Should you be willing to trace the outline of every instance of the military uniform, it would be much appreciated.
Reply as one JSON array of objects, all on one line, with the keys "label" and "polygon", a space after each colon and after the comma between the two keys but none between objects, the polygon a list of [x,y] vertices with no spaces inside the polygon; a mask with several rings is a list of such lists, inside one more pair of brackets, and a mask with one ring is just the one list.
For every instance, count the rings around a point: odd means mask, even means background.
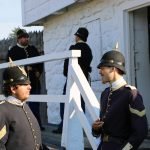
[{"label": "military uniform", "polygon": [[[92,53],[92,51],[88,44],[86,42],[88,37],[88,33],[89,34],[87,29],[82,27],[80,28],[79,28],[75,34],[76,36],[80,37],[80,39],[75,45],[71,45],[69,49],[70,50],[81,50],[81,57],[78,58],[78,62],[84,74],[87,79],[87,80],[91,80],[90,79],[89,73],[92,71],[91,66],[90,67],[93,58]],[[64,63],[64,68],[63,72],[64,76],[68,77],[67,76],[68,70],[68,59],[66,59]],[[81,105],[84,112],[85,112],[85,104],[83,98],[81,98]],[[66,84],[64,87],[63,93],[67,92],[66,91]]]},{"label": "military uniform", "polygon": [[[36,119],[28,106],[25,102],[29,96],[30,88],[31,90],[30,82],[24,69],[13,64],[13,66],[5,69],[3,73],[3,92],[6,97],[6,99],[2,101],[0,101],[0,150],[42,150],[41,137],[41,135],[40,128]],[[19,97],[19,93],[23,95]]]},{"label": "military uniform", "polygon": [[41,134],[39,126],[37,121],[33,114],[29,108],[26,103],[22,103],[22,102],[18,100],[13,97],[8,97],[8,99],[0,102],[0,147],[4,147],[0,150],[8,149],[6,150],[38,150],[42,149],[41,144]]},{"label": "military uniform", "polygon": [[132,145],[128,146],[135,150],[135,149],[139,148],[138,147],[142,142],[146,136],[148,131],[147,121],[145,113],[145,107],[144,107],[142,98],[137,89],[131,89],[133,88],[127,85],[125,85],[116,90],[111,90],[110,88],[104,89],[106,90],[102,93],[101,100],[101,110],[100,117],[104,122],[104,124],[102,130],[98,133],[102,135],[102,150],[118,150],[124,147],[129,143]]},{"label": "military uniform", "polygon": [[[39,56],[39,53],[36,47],[32,45],[23,46],[18,43],[14,46],[8,51],[7,58],[7,62],[9,58],[9,57],[14,61],[23,59],[30,58],[34,57]],[[31,93],[32,94],[40,94],[41,87],[40,78],[36,76],[36,72],[39,72],[41,74],[43,70],[43,64],[41,63],[38,64],[28,65],[25,66],[25,69],[29,78],[31,82],[31,88],[32,86]],[[38,121],[41,128],[42,128],[40,116],[40,103],[38,102],[29,102],[29,106],[36,117]],[[20,29],[17,33],[17,38],[25,37],[29,37],[29,35],[24,30]],[[32,69],[27,69],[30,68]]]},{"label": "military uniform", "polygon": [[[93,56],[92,55],[92,51],[88,44],[82,41],[77,42],[75,45],[71,45],[69,49],[70,50],[81,50],[81,57],[78,58],[78,62],[81,68],[87,79],[88,79],[88,75],[91,71],[91,67],[90,67]],[[68,68],[68,59],[66,59],[64,65],[64,74],[67,78]]]},{"label": "military uniform", "polygon": [[[100,120],[104,122],[103,126],[98,130],[92,128],[92,132],[95,137],[97,137],[101,136],[102,141],[101,142],[98,148],[98,150],[136,150],[143,141],[146,136],[148,132],[148,127],[146,115],[142,97],[139,92],[135,87],[128,85],[127,84],[125,80],[122,77],[117,80],[113,82],[110,84],[111,86],[107,88],[102,92],[100,102],[101,111],[100,114]],[[98,64],[98,68],[106,66],[117,67],[124,75],[125,71],[124,62],[124,58],[122,54],[120,52],[116,51],[111,51],[105,54],[104,54],[99,65]]]},{"label": "military uniform", "polygon": [[[39,56],[39,54],[37,50],[34,46],[30,45],[29,45],[26,47],[24,47],[22,46],[18,44],[14,46],[8,51],[7,61],[9,57],[14,61],[28,58]],[[32,88],[31,93],[36,94],[34,93],[39,94],[41,87],[39,77],[38,79],[35,75],[35,71],[36,72],[42,73],[42,64],[35,64],[31,65],[27,65],[29,66],[33,69],[31,70],[27,71],[27,67],[26,65],[25,69],[29,77],[32,82],[31,83]],[[36,92],[37,90],[38,92]]]},{"label": "military uniform", "polygon": [[[76,36],[80,37],[80,40],[76,41],[76,44],[70,46],[69,50],[81,50],[81,57],[78,58],[78,62],[84,74],[88,81],[89,79],[90,81],[90,77],[89,74],[91,71],[92,70],[90,64],[91,66],[92,58],[93,60],[92,52],[91,48],[89,46],[86,42],[88,37],[88,33],[89,34],[87,29],[82,27],[80,28],[79,28],[75,34]],[[60,103],[60,113],[61,121],[59,125],[58,129],[53,131],[55,133],[61,133],[62,131],[63,122],[64,114],[64,103]],[[67,77],[68,71],[68,69],[69,59],[65,59],[64,64],[63,73],[65,77]],[[81,96],[81,105],[84,112],[85,112],[85,104],[83,99]],[[63,89],[63,94],[66,94],[66,91],[67,79]]]},{"label": "military uniform", "polygon": [[[92,70],[90,65],[93,57],[92,54],[91,48],[90,48],[88,44],[82,41],[77,42],[75,45],[71,45],[69,50],[81,50],[81,57],[78,58],[78,62],[87,80],[90,80],[90,78],[89,74],[91,71]],[[68,68],[68,59],[66,59],[64,63],[64,76],[66,76],[67,78]],[[81,105],[84,112],[85,112],[85,103],[82,97],[81,98]],[[63,94],[67,93],[66,92],[66,83],[63,90]],[[61,114],[62,116],[62,113]]]}]

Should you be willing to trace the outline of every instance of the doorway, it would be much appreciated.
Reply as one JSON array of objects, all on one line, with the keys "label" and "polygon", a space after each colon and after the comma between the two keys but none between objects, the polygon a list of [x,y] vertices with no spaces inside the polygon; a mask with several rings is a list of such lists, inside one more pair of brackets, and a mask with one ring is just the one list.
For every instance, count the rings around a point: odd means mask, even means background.
[{"label": "doorway", "polygon": [[150,12],[149,7],[146,7],[142,8],[132,11],[129,16],[129,22],[130,36],[131,40],[129,41],[131,49],[130,50],[130,55],[131,53],[130,60],[134,66],[131,67],[132,81],[130,82],[134,83],[137,88],[140,92],[143,98],[144,103],[146,108],[147,116],[149,122],[149,126],[150,124],[150,81],[150,45],[150,40],[149,42],[150,36]]}]

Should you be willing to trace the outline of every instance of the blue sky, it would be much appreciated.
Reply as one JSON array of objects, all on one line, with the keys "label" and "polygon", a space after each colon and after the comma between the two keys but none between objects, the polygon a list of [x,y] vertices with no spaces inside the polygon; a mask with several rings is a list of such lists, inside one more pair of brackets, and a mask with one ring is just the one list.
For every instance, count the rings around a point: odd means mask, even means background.
[{"label": "blue sky", "polygon": [[[13,29],[19,27],[21,28],[22,26],[22,19],[21,4],[21,0],[0,0],[0,40],[4,38],[7,38]],[[22,27],[28,31],[40,30],[43,28],[35,27]]]}]

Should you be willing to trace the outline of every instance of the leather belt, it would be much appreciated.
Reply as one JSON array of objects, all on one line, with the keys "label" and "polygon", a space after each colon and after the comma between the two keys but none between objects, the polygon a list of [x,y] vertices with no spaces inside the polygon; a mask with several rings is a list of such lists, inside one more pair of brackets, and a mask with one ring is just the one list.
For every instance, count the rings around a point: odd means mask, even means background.
[{"label": "leather belt", "polygon": [[111,135],[104,134],[102,139],[104,143],[105,142],[113,142],[119,144],[121,144],[126,140],[118,138],[110,136]]}]

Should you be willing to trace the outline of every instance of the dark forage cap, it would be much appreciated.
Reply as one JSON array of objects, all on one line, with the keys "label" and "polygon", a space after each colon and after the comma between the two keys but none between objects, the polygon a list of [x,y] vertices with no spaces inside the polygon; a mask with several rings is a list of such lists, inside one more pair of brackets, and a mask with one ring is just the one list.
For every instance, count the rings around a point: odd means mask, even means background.
[{"label": "dark forage cap", "polygon": [[12,85],[26,84],[30,84],[30,82],[25,71],[22,67],[16,66],[12,66],[14,67],[9,67],[4,70],[3,75],[3,84],[6,85],[10,85],[14,86]]},{"label": "dark forage cap", "polygon": [[125,59],[122,53],[118,51],[114,50],[113,50],[106,52],[102,57],[98,66],[96,67],[100,69],[100,67],[115,67],[119,69],[125,74]]},{"label": "dark forage cap", "polygon": [[17,38],[18,39],[23,37],[27,37],[28,39],[29,36],[27,32],[25,32],[27,31],[23,29],[19,29],[16,34]]},{"label": "dark forage cap", "polygon": [[75,34],[75,35],[79,37],[84,41],[86,42],[89,34],[88,30],[84,27],[80,27]]}]

